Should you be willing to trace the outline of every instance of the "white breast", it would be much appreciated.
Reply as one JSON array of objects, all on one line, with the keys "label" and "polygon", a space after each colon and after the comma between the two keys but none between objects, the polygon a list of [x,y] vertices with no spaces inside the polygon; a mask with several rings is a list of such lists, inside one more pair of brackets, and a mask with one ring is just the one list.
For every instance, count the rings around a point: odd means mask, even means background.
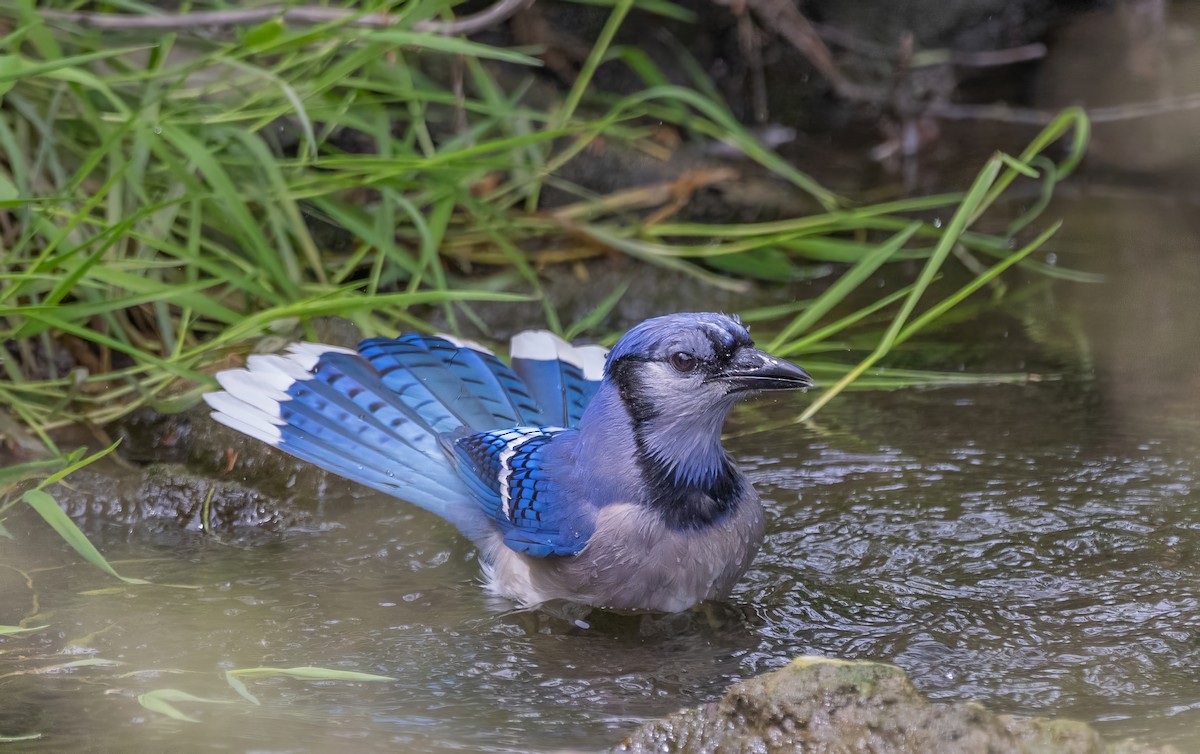
[{"label": "white breast", "polygon": [[498,537],[485,551],[485,573],[490,591],[530,606],[553,599],[564,599],[600,607],[669,612],[683,611],[701,600],[724,598],[748,567],[761,542],[763,531],[763,511],[756,497],[742,503],[733,515],[713,526],[697,530],[671,530],[664,525],[657,513],[646,507],[627,504],[606,507],[598,517],[595,532],[585,549],[575,556],[532,558],[509,550]]}]

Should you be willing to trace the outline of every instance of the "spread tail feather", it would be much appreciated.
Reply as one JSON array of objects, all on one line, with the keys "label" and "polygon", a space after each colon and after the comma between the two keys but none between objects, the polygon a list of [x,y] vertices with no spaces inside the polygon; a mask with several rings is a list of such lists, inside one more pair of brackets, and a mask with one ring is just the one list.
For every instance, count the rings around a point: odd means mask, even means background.
[{"label": "spread tail feather", "polygon": [[428,414],[410,405],[385,386],[371,365],[351,350],[305,343],[293,345],[286,356],[251,356],[245,369],[226,370],[216,376],[224,391],[204,395],[219,422],[327,470],[405,500],[452,521],[469,536],[480,535],[480,514],[465,486],[446,461]]},{"label": "spread tail feather", "polygon": [[602,377],[607,350],[597,346],[573,346],[549,331],[525,331],[511,339],[512,369],[521,377],[542,409],[550,426],[576,427],[585,408],[599,386]]},{"label": "spread tail feather", "polygon": [[486,533],[486,517],[444,451],[445,437],[517,426],[575,426],[598,385],[603,370],[604,350],[598,347],[575,348],[548,332],[523,333],[512,340],[512,369],[483,346],[445,336],[410,335],[398,339],[368,338],[357,351],[320,344],[294,342],[283,355],[254,355],[247,360],[247,368],[222,371],[216,376],[224,391],[205,395],[217,421],[327,470],[408,501],[451,521],[475,540]]}]

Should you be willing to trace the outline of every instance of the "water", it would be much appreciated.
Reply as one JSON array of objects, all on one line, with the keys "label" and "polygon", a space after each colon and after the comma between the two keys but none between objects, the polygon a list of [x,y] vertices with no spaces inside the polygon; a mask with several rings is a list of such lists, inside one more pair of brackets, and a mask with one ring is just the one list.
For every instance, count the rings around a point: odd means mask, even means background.
[{"label": "water", "polygon": [[920,688],[935,699],[975,699],[1008,712],[1072,717],[1098,722],[1105,733],[1188,740],[1200,729],[1198,630],[1200,624],[1194,451],[1189,459],[1171,438],[1126,435],[1057,390],[1004,388],[942,395],[936,407],[924,396],[894,396],[872,402],[874,447],[847,446],[845,425],[811,444],[803,467],[772,462],[760,469],[779,489],[777,500],[800,496],[822,502],[810,511],[781,509],[791,522],[771,540],[768,559],[755,574],[747,600],[770,605],[756,662],[770,666],[780,645],[805,653],[829,653],[894,662],[909,671]]},{"label": "water", "polygon": [[[731,681],[783,665],[798,653],[896,662],[933,700],[978,700],[998,711],[1083,719],[1111,737],[1136,736],[1200,752],[1200,361],[1194,221],[1171,205],[1149,202],[1119,211],[1103,199],[1062,201],[1050,214],[1068,218],[1066,235],[1050,250],[1061,263],[1108,273],[1103,286],[1057,284],[1026,302],[1024,322],[997,314],[939,335],[972,368],[1072,373],[1069,378],[1018,385],[846,395],[808,425],[754,430],[799,412],[806,398],[792,396],[747,407],[730,424],[732,450],[746,463],[770,510],[765,549],[729,604],[668,617],[593,616],[586,630],[555,614],[520,612],[482,592],[473,551],[446,524],[383,497],[331,485],[314,528],[277,533],[245,532],[219,540],[162,526],[101,531],[96,542],[124,573],[199,589],[123,586],[78,561],[44,525],[21,513],[6,522],[16,536],[0,549],[0,625],[37,613],[38,634],[0,640],[0,736],[39,732],[42,740],[6,745],[8,751],[553,751],[601,748],[641,720],[716,698]],[[260,679],[246,682],[262,705],[244,702],[223,679],[226,668],[319,666],[392,676],[388,683]],[[202,724],[172,720],[141,707],[137,695],[158,689],[177,689],[224,704],[178,703]],[[34,670],[86,658],[120,663],[32,675]]]}]

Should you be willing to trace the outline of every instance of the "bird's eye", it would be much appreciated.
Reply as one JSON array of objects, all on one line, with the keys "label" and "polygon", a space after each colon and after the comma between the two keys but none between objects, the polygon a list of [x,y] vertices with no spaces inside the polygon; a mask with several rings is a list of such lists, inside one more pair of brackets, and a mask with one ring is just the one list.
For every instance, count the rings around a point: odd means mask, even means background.
[{"label": "bird's eye", "polygon": [[694,355],[686,352],[676,352],[670,356],[670,362],[673,368],[679,372],[684,373],[688,373],[694,371],[698,364],[698,361]]}]

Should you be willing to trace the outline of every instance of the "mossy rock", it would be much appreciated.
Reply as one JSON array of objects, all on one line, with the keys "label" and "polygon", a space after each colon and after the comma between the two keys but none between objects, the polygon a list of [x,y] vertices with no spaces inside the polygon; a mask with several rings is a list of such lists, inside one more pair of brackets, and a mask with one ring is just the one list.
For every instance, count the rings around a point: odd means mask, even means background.
[{"label": "mossy rock", "polygon": [[677,713],[639,728],[612,752],[643,754],[781,754],[800,751],[808,754],[946,752],[978,754],[1171,754],[1175,749],[1150,747],[1131,742],[1107,743],[1093,728],[1082,722],[998,715],[975,703],[933,704],[919,694],[901,668],[885,664],[802,656],[783,668],[734,685],[719,702]]}]

